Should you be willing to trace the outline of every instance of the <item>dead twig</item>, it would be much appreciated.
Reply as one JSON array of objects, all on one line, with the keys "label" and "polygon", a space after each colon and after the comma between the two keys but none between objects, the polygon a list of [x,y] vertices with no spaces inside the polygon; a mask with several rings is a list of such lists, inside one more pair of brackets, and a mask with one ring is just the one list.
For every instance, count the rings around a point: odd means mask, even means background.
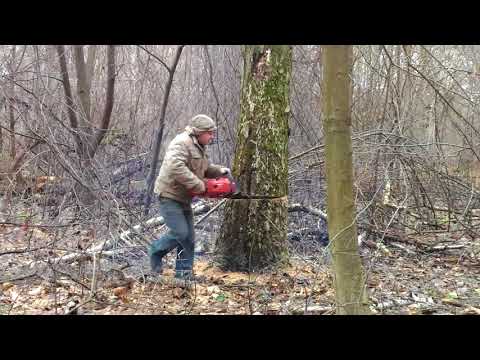
[{"label": "dead twig", "polygon": [[460,244],[456,245],[439,245],[428,248],[423,251],[429,252],[456,249],[460,249],[465,247],[465,245],[463,244]]},{"label": "dead twig", "polygon": [[[63,224],[55,225],[35,224],[30,224],[29,222],[28,227],[37,228],[52,228],[71,227],[81,225],[80,223]],[[20,227],[25,225],[25,223],[2,222],[1,223],[0,221],[0,225],[13,226],[15,226]]]},{"label": "dead twig", "polygon": [[40,247],[31,249],[25,248],[27,249],[23,249],[9,250],[4,252],[0,252],[0,256],[4,255],[13,254],[20,254],[24,253],[31,252],[43,249],[48,248],[47,246],[42,246],[44,247]]}]

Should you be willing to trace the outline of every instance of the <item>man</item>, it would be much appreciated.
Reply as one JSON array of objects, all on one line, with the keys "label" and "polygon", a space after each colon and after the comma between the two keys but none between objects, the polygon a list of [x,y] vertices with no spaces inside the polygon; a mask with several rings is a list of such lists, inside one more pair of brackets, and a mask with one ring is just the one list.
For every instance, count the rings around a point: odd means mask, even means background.
[{"label": "man", "polygon": [[174,138],[168,147],[155,184],[154,192],[159,195],[160,205],[160,213],[164,219],[169,231],[158,239],[153,241],[149,250],[151,267],[153,272],[162,274],[162,258],[173,249],[177,248],[176,268],[175,277],[180,279],[191,280],[194,260],[194,235],[193,212],[191,207],[192,197],[196,194],[201,194],[206,192],[204,178],[216,178],[229,173],[231,169],[216,165],[210,164],[205,151],[205,147],[214,137],[216,129],[215,123],[210,117],[201,114],[192,118],[185,130]]}]

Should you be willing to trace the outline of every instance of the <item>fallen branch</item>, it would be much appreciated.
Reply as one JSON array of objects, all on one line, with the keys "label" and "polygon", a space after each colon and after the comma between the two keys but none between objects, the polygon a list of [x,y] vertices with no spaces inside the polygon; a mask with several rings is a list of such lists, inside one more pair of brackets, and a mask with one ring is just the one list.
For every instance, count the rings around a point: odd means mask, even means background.
[{"label": "fallen branch", "polygon": [[17,277],[9,278],[1,278],[0,276],[0,282],[4,283],[5,282],[14,282],[26,279],[33,277],[38,276],[37,271],[35,271],[29,274],[23,275]]},{"label": "fallen branch", "polygon": [[305,212],[321,217],[322,219],[327,220],[327,214],[319,209],[317,209],[299,204],[293,204],[288,207],[288,212],[293,212],[300,211]]},{"label": "fallen branch", "polygon": [[27,225],[29,226],[27,227],[38,228],[50,228],[69,227],[73,227],[81,224],[79,223],[63,224],[53,225],[35,224],[27,223],[29,224],[22,223],[4,222],[0,222],[0,225],[13,226],[21,227]]},{"label": "fallen branch", "polygon": [[395,247],[404,251],[408,253],[409,254],[415,254],[415,251],[413,251],[402,245],[394,242],[390,242],[389,245]]},{"label": "fallen branch", "polygon": [[226,198],[222,200],[210,210],[200,219],[193,225],[196,226],[200,224],[202,222],[215,211],[227,201],[227,198]]},{"label": "fallen branch", "polygon": [[[161,215],[148,220],[143,223],[138,224],[132,227],[132,229],[125,231],[118,236],[122,240],[127,240],[127,239],[131,240],[130,236],[134,235],[134,234],[143,236],[142,232],[156,226],[163,225],[161,230],[165,224],[164,223],[164,219]],[[203,203],[196,203],[192,208],[194,215],[199,215],[204,213],[210,210],[210,205]],[[219,203],[214,209],[220,205]]]},{"label": "fallen branch", "polygon": [[295,240],[296,237],[300,238],[306,236],[319,236],[323,234],[324,232],[316,228],[311,228],[305,227],[307,228],[301,228],[295,231],[289,232],[287,234],[287,238]]},{"label": "fallen branch", "polygon": [[[297,203],[298,204],[293,204],[288,207],[288,212],[293,212],[300,211],[309,213],[319,217],[326,221],[327,221],[327,214],[323,211],[319,209],[314,208],[305,206]],[[367,225],[357,224],[357,228],[364,230],[359,234],[357,238],[358,246],[362,246],[361,245],[367,237],[367,232],[375,233],[383,236],[383,232],[377,230],[371,226]],[[294,232],[288,235],[295,236],[298,232]]]},{"label": "fallen branch", "polygon": [[456,245],[439,245],[428,248],[424,251],[430,252],[435,251],[440,251],[454,249],[458,249],[463,248],[466,246],[463,244],[460,244]]},{"label": "fallen branch", "polygon": [[365,245],[366,246],[372,249],[378,250],[388,256],[391,256],[391,252],[390,251],[382,242],[378,242],[378,243],[371,240],[368,240],[363,242]]},{"label": "fallen branch", "polygon": [[157,275],[153,277],[147,275],[144,279],[145,282],[148,282],[156,284],[166,285],[174,287],[177,287],[189,289],[195,288],[196,284],[205,283],[205,281],[194,280],[190,280],[178,279],[178,278],[161,275]]},{"label": "fallen branch", "polygon": [[289,309],[290,314],[295,315],[309,315],[307,314],[314,315],[312,314],[318,315],[328,313],[332,313],[334,310],[334,308],[330,306],[325,306],[314,305],[310,306],[306,306],[308,307],[302,306],[303,307],[293,308]]},{"label": "fallen branch", "polygon": [[69,315],[76,314],[79,308],[85,305],[90,302],[94,301],[94,298],[90,296],[89,298],[88,298],[84,301],[78,304],[74,307],[66,312],[65,315]]},{"label": "fallen branch", "polygon": [[0,252],[0,256],[4,255],[13,254],[19,254],[24,253],[31,252],[47,248],[46,246],[42,246],[44,247],[40,247],[31,249],[25,248],[27,249],[21,249],[9,250],[2,252]]},{"label": "fallen branch", "polygon": [[[81,260],[90,259],[98,254],[111,255],[110,251],[106,254],[105,250],[109,250],[113,246],[117,239],[112,237],[111,239],[105,240],[82,253],[74,253],[52,259],[50,262],[53,264],[64,263],[70,263]],[[117,238],[126,243],[129,244],[129,240],[132,241],[133,236],[137,236],[144,241],[142,241],[142,246],[148,246],[149,242],[142,233],[144,231],[158,225],[164,224],[164,219],[160,216],[150,219],[140,224],[133,226],[131,230],[124,231]],[[194,215],[202,214],[206,211],[210,210],[210,205],[203,203],[198,203],[193,208]],[[31,268],[42,261],[35,261],[30,264]],[[129,224],[124,219],[124,223]],[[219,203],[216,208],[220,205]]]},{"label": "fallen branch", "polygon": [[410,300],[398,299],[400,300],[391,300],[387,301],[374,305],[375,308],[380,310],[384,310],[390,308],[398,306],[404,306],[413,304],[416,301]]}]

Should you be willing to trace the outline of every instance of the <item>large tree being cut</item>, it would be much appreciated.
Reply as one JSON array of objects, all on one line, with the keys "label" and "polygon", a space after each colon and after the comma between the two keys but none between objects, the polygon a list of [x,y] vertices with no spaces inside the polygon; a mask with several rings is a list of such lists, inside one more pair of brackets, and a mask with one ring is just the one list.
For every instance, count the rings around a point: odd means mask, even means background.
[{"label": "large tree being cut", "polygon": [[237,132],[237,145],[233,167],[233,174],[239,184],[241,192],[249,196],[242,199],[229,199],[226,204],[224,219],[216,246],[217,259],[221,267],[226,270],[243,271],[252,271],[282,264],[288,258],[287,245],[287,202],[288,185],[287,181],[288,147],[289,86],[292,62],[292,49],[288,46],[255,45],[243,47],[244,66],[241,95],[241,112]]}]

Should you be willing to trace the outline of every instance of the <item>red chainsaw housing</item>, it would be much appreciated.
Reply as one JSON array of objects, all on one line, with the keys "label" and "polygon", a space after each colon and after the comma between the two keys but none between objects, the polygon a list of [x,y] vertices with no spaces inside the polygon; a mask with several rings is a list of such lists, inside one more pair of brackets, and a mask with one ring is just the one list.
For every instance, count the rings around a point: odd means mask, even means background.
[{"label": "red chainsaw housing", "polygon": [[206,179],[205,184],[206,191],[202,194],[196,194],[192,193],[192,195],[210,198],[215,198],[222,197],[235,192],[236,191],[236,187],[235,183],[226,177],[223,177],[215,179]]},{"label": "red chainsaw housing", "polygon": [[221,197],[234,192],[235,191],[234,187],[234,183],[229,179],[225,177],[215,179],[208,179],[206,182],[206,191],[204,195],[206,197],[212,198]]}]

